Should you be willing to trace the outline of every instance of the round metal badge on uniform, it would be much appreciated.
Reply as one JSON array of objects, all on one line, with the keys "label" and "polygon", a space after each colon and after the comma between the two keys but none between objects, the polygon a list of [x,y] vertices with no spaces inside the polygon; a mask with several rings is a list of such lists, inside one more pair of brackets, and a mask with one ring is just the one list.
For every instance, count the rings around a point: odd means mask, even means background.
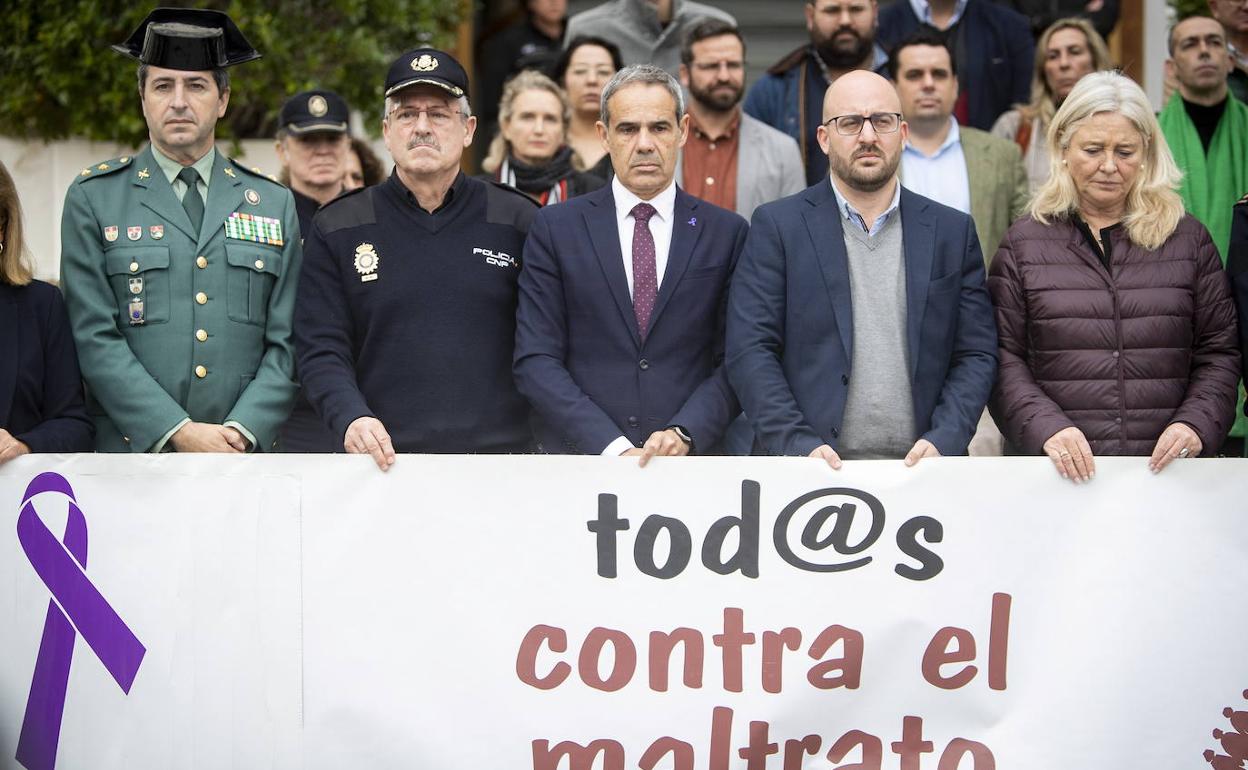
[{"label": "round metal badge on uniform", "polygon": [[379,257],[371,243],[362,243],[356,248],[354,263],[355,268],[360,275],[362,283],[377,280],[377,270],[379,262]]},{"label": "round metal badge on uniform", "polygon": [[247,202],[252,205],[258,205],[260,201],[260,196],[258,192],[253,189],[247,188],[244,193],[244,197]]},{"label": "round metal badge on uniform", "polygon": [[328,110],[328,106],[327,101],[324,96],[317,94],[309,98],[307,108],[309,113],[315,117],[320,117],[325,115]]}]

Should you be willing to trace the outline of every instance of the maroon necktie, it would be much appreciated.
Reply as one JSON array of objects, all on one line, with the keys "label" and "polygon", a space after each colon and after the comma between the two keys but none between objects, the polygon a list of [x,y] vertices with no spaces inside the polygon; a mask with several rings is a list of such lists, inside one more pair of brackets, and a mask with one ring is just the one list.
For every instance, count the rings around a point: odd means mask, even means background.
[{"label": "maroon necktie", "polygon": [[657,276],[655,243],[648,225],[650,218],[656,213],[656,209],[648,203],[641,202],[637,204],[631,211],[634,221],[634,231],[632,243],[633,295],[634,308],[641,338],[645,340],[657,295]]}]

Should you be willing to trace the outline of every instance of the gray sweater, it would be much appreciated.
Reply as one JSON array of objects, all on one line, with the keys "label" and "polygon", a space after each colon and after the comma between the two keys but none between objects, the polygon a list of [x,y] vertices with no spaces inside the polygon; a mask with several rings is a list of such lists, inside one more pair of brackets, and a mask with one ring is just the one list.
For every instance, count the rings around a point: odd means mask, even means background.
[{"label": "gray sweater", "polygon": [[851,223],[843,222],[844,241],[847,251],[852,301],[853,339],[850,380],[842,428],[837,452],[843,459],[898,459],[904,457],[916,440],[911,385],[909,378],[906,333],[907,318],[904,256],[900,209],[896,209],[873,237]]}]

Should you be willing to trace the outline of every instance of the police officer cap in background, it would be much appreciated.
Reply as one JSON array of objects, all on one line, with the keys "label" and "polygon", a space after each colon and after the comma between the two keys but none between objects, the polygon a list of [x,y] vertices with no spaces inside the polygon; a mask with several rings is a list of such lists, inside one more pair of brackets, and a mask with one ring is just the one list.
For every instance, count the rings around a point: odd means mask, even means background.
[{"label": "police officer cap in background", "polygon": [[123,44],[111,46],[114,50],[146,65],[185,71],[204,71],[222,68],[258,59],[262,55],[253,48],[229,16],[221,11],[195,9],[157,8],[150,13]]},{"label": "police officer cap in background", "polygon": [[464,69],[456,59],[446,52],[427,47],[414,49],[401,54],[390,67],[385,84],[385,96],[390,97],[398,91],[412,85],[429,84],[442,88],[456,98],[468,96],[468,76]]},{"label": "police officer cap in background", "polygon": [[330,90],[311,90],[299,93],[288,99],[282,107],[279,116],[279,129],[298,135],[313,133],[347,133],[349,128],[349,112],[348,105],[342,97]]}]

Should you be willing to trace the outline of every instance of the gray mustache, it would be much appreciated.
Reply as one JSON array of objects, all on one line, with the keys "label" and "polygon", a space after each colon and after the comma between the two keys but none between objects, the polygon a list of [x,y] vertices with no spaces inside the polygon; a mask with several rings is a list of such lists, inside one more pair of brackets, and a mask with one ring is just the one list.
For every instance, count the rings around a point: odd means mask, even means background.
[{"label": "gray mustache", "polygon": [[407,143],[407,149],[413,149],[418,147],[425,146],[435,149],[441,149],[435,137],[431,134],[417,134]]}]

